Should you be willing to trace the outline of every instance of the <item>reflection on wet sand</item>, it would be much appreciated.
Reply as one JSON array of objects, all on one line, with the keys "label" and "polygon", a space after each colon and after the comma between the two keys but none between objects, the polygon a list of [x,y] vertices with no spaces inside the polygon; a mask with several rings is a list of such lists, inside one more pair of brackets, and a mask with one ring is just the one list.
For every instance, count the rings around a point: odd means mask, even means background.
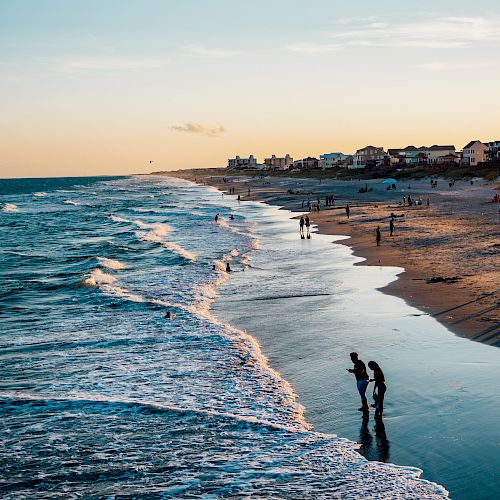
[{"label": "reflection on wet sand", "polygon": [[369,412],[363,412],[362,423],[360,430],[358,443],[360,444],[359,452],[365,457],[370,460],[374,460],[382,462],[387,462],[390,457],[390,443],[387,437],[384,422],[381,420],[375,420],[373,429],[375,436],[375,442],[372,434],[369,428]]}]

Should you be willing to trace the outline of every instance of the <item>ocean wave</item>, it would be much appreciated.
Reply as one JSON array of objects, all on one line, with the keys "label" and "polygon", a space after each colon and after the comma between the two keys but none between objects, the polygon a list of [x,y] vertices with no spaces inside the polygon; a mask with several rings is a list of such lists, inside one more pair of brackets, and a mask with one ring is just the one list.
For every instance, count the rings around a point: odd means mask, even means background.
[{"label": "ocean wave", "polygon": [[115,277],[102,271],[101,269],[95,269],[90,272],[88,276],[82,280],[82,284],[88,286],[95,286],[110,285],[116,282],[117,280]]},{"label": "ocean wave", "polygon": [[39,197],[43,197],[47,195],[47,193],[45,192],[36,192],[35,191],[34,196]]},{"label": "ocean wave", "polygon": [[189,251],[177,244],[172,242],[162,242],[162,246],[165,248],[170,250],[186,259],[191,261],[195,261],[197,259],[197,255],[194,253]]},{"label": "ocean wave", "polygon": [[[3,416],[14,430],[28,417],[30,425],[24,425],[22,436],[23,452],[19,454],[17,444],[6,441],[13,449],[3,448],[0,455],[16,454],[16,468],[12,470],[8,464],[2,473],[9,478],[4,483],[3,492],[10,498],[33,496],[51,498],[64,487],[64,496],[115,497],[126,491],[130,496],[195,497],[225,498],[232,497],[288,498],[293,499],[313,498],[326,499],[388,498],[400,500],[411,498],[426,499],[447,498],[447,491],[439,485],[419,478],[421,469],[367,461],[356,452],[354,444],[342,438],[224,412],[196,410],[138,400],[81,395],[62,397],[2,394]],[[128,464],[129,457],[134,457],[136,468]],[[37,487],[43,479],[43,490]],[[80,423],[75,432],[75,419]]]},{"label": "ocean wave", "polygon": [[77,206],[81,205],[81,203],[77,201],[70,200],[68,199],[69,200],[64,200],[64,203],[67,204]]},{"label": "ocean wave", "polygon": [[128,268],[129,266],[117,260],[103,257],[97,257],[97,259],[100,265],[109,269],[118,270],[122,270]]},{"label": "ocean wave", "polygon": [[147,241],[159,243],[162,243],[164,238],[172,232],[172,228],[168,224],[156,222],[152,223],[148,223],[138,220],[134,220],[126,219],[122,217],[111,215],[110,217],[113,221],[117,222],[128,223],[133,224],[142,229],[148,230],[148,232],[141,232],[137,235],[144,241]]},{"label": "ocean wave", "polygon": [[1,210],[4,212],[10,213],[13,212],[17,212],[18,210],[18,209],[17,205],[9,203],[5,203],[4,205],[3,203]]}]

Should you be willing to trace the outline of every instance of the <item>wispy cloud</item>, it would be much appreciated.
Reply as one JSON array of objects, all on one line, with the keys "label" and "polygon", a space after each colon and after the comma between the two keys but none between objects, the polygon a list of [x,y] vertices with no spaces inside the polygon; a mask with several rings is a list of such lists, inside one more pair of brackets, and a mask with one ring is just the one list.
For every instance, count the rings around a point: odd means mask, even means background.
[{"label": "wispy cloud", "polygon": [[183,50],[192,56],[196,57],[205,58],[227,58],[236,56],[241,54],[243,52],[236,50],[207,48],[195,45],[186,45],[182,47]]},{"label": "wispy cloud", "polygon": [[329,40],[323,43],[300,43],[288,45],[287,49],[292,51],[310,53],[316,53],[336,51],[349,47],[393,47],[442,49],[467,47],[480,42],[496,41],[500,40],[500,25],[497,19],[481,17],[457,17],[435,16],[429,19],[410,22],[382,22],[371,20],[343,21],[338,29],[328,36]]},{"label": "wispy cloud", "polygon": [[168,63],[168,59],[142,58],[120,58],[98,57],[90,58],[77,58],[58,62],[55,66],[56,70],[63,72],[72,73],[83,71],[128,71],[146,69],[155,69],[164,67]]},{"label": "wispy cloud", "polygon": [[218,125],[214,127],[208,127],[204,125],[197,123],[191,122],[193,123],[187,123],[182,125],[178,125],[170,127],[172,131],[173,130],[179,132],[185,132],[203,135],[210,137],[218,137],[224,133],[228,130],[222,125]]}]

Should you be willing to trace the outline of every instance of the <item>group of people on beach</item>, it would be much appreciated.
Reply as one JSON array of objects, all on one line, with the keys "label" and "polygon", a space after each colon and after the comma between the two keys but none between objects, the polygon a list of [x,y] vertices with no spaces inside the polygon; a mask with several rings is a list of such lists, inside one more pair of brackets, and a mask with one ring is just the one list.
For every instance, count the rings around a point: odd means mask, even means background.
[{"label": "group of people on beach", "polygon": [[371,405],[375,410],[375,419],[382,419],[384,406],[384,399],[387,388],[384,374],[379,365],[374,361],[369,361],[368,366],[373,372],[373,377],[371,380],[368,374],[365,363],[361,360],[356,352],[351,352],[350,357],[353,364],[353,369],[347,369],[348,372],[354,374],[356,379],[357,388],[361,398],[362,405],[358,410],[364,413],[364,414],[369,411],[369,407],[366,395],[367,388],[370,382],[374,382],[373,397],[375,403]]},{"label": "group of people on beach", "polygon": [[[301,239],[305,239],[307,236],[307,240],[311,238],[310,231],[310,220],[308,216],[306,214],[305,219],[302,215],[299,222],[299,230],[301,238]],[[304,234],[304,225],[306,229],[306,236]]]}]

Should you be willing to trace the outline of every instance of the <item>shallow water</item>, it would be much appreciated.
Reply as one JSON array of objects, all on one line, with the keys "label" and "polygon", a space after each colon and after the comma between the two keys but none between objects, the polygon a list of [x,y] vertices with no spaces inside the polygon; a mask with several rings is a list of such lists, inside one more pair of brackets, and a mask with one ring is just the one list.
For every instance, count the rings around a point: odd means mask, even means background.
[{"label": "shallow water", "polygon": [[[500,375],[500,350],[455,336],[435,320],[397,298],[383,294],[377,290],[397,278],[400,268],[353,266],[362,259],[354,257],[348,247],[333,242],[335,237],[313,234],[312,241],[298,238],[298,220],[290,220],[292,213],[271,207],[263,211],[259,204],[247,203],[243,210],[255,224],[253,232],[261,240],[261,250],[253,256],[251,269],[236,275],[221,288],[221,296],[213,307],[216,315],[256,336],[271,363],[293,386],[306,410],[304,415],[317,431],[328,433],[334,432],[360,443],[362,453],[370,459],[418,466],[424,470],[424,477],[445,485],[453,498],[474,499],[495,498],[500,487],[500,468],[498,423],[500,416],[500,390],[496,381]],[[349,356],[350,351],[357,351],[366,363],[372,359],[380,363],[388,381],[384,425],[376,424],[373,419],[363,420],[357,409],[359,401],[353,376],[344,370],[351,367]]]},{"label": "shallow water", "polygon": [[[290,385],[269,366],[254,338],[212,317],[210,307],[220,286],[229,278],[222,270],[229,261],[235,276],[249,274],[248,261],[261,253],[248,218],[267,213],[265,207],[237,205],[213,190],[164,177],[136,177],[116,179],[66,179],[1,181],[2,206],[15,205],[17,209],[0,211],[2,226],[0,304],[0,407],[2,426],[0,432],[0,489],[4,498],[32,497],[43,498],[89,496],[216,497],[247,495],[293,498],[352,498],[390,496],[394,498],[435,498],[445,494],[445,489],[417,478],[419,470],[367,461],[355,451],[353,443],[328,434],[311,431]],[[264,292],[273,289],[259,280],[245,285]],[[213,222],[216,213],[222,214],[220,224]]]}]

